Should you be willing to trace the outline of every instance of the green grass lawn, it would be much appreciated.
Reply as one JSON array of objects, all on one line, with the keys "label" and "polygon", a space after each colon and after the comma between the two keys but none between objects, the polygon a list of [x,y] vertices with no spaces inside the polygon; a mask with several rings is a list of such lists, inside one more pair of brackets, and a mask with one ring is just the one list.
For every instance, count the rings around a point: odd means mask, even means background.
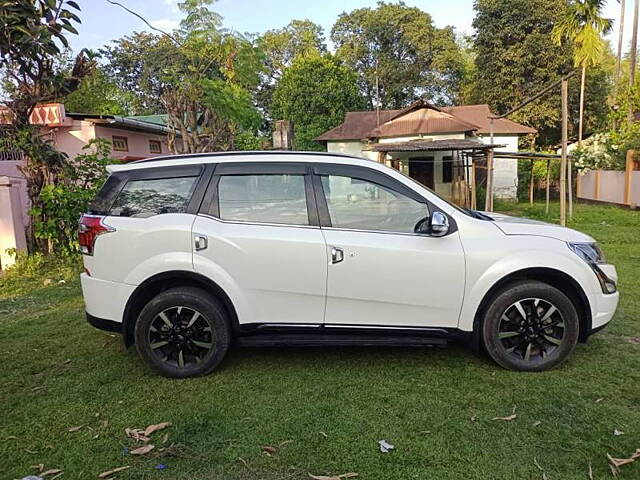
[{"label": "green grass lawn", "polygon": [[[560,369],[542,374],[512,373],[459,346],[435,349],[355,348],[300,349],[232,349],[220,369],[208,377],[178,381],[158,377],[143,366],[134,350],[124,351],[119,337],[93,329],[85,322],[79,282],[70,269],[44,269],[23,280],[0,279],[0,479],[14,479],[35,473],[34,465],[63,469],[62,480],[96,478],[102,471],[128,465],[132,467],[115,475],[116,479],[303,479],[309,476],[357,472],[360,479],[543,479],[543,469],[548,479],[588,479],[589,463],[595,479],[611,477],[606,455],[629,457],[640,444],[640,213],[608,206],[578,205],[571,226],[595,236],[620,273],[621,304],[611,326],[581,345]],[[125,428],[142,428],[165,420],[173,425],[151,436],[156,449],[141,458],[126,453],[137,445],[125,435]],[[504,212],[546,219],[543,207],[500,205]],[[620,479],[640,479],[640,461],[621,467]],[[377,442],[383,438],[396,446],[389,454],[379,453]],[[518,417],[510,422],[491,419],[510,415],[514,409]],[[277,448],[270,456],[260,449],[267,444]],[[548,221],[558,221],[556,205]],[[69,432],[69,427],[83,426],[79,431]],[[158,451],[174,443],[169,451]],[[158,463],[169,467],[158,471]]]}]

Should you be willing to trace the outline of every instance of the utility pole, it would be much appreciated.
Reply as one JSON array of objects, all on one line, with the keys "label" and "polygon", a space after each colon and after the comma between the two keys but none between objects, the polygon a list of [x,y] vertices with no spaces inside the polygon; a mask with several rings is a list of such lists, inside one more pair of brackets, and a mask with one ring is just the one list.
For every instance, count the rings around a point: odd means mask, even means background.
[{"label": "utility pole", "polygon": [[562,106],[562,143],[561,158],[560,181],[560,222],[562,226],[566,226],[566,205],[567,167],[567,154],[568,132],[568,79],[563,77],[561,86]]}]

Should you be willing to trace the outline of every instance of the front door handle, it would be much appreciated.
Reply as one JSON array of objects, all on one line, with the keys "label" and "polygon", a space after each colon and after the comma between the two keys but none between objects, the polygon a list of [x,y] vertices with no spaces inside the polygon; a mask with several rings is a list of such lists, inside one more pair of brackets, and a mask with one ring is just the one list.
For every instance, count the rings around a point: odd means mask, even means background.
[{"label": "front door handle", "polygon": [[340,247],[331,246],[331,263],[334,264],[342,262],[344,259],[344,253],[343,249],[339,248]]},{"label": "front door handle", "polygon": [[206,236],[198,234],[197,233],[194,237],[194,242],[195,250],[198,251],[205,250],[208,246],[208,240]]}]

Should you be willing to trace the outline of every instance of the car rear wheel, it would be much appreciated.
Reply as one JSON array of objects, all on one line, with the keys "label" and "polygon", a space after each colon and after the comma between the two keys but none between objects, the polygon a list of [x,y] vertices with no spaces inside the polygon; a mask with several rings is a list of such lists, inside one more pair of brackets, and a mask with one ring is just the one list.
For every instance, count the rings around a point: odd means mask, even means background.
[{"label": "car rear wheel", "polygon": [[135,327],[135,337],[137,350],[144,362],[161,375],[173,378],[183,378],[208,374],[216,368],[225,356],[230,343],[230,332],[228,319],[225,310],[219,302],[204,290],[191,287],[179,287],[162,292],[151,300],[142,310]]},{"label": "car rear wheel", "polygon": [[502,367],[513,370],[528,371],[542,371],[551,369],[562,363],[568,356],[576,345],[579,332],[579,320],[575,307],[572,302],[564,293],[552,286],[538,281],[523,281],[508,285],[496,295],[484,314],[482,335],[485,348],[491,357]]}]

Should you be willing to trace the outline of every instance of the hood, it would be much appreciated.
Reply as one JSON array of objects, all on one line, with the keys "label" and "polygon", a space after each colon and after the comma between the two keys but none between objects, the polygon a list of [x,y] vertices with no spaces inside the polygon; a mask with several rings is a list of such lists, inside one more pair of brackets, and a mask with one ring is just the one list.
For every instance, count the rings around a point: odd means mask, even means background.
[{"label": "hood", "polygon": [[557,225],[535,220],[510,216],[493,212],[482,212],[493,219],[494,223],[501,231],[507,235],[526,235],[541,236],[553,238],[567,242],[596,242],[593,238],[585,234],[575,230]]}]

